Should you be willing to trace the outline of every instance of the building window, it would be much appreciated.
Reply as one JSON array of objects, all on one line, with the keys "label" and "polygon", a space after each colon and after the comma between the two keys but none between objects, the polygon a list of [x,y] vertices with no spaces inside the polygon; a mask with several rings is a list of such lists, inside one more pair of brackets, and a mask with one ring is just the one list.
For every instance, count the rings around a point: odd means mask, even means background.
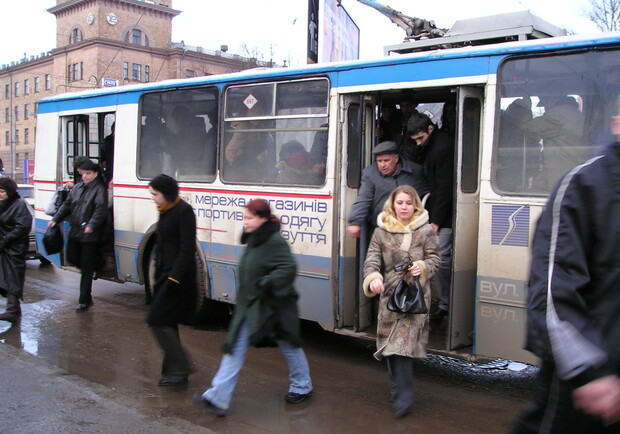
[{"label": "building window", "polygon": [[6,84],[5,87],[5,99],[9,99],[10,97],[10,88],[9,84]]},{"label": "building window", "polygon": [[[14,134],[14,142],[16,145],[19,144],[19,130],[17,129],[15,129]],[[17,163],[16,164],[17,166]]]},{"label": "building window", "polygon": [[131,44],[149,46],[149,41],[147,35],[142,32],[141,30],[137,29],[133,29],[125,34],[124,41]]},{"label": "building window", "polygon": [[145,65],[144,77],[144,81],[147,82],[151,81],[150,80],[150,67],[149,65]]},{"label": "building window", "polygon": [[20,107],[16,106],[14,108],[14,120],[15,122],[19,121],[19,108]]},{"label": "building window", "polygon": [[25,79],[24,82],[24,93],[25,95],[29,95],[30,93],[29,79]]},{"label": "building window", "polygon": [[71,31],[69,43],[71,44],[80,42],[83,39],[82,34],[82,32],[77,28],[75,28]]},{"label": "building window", "polygon": [[128,62],[123,62],[123,78],[126,79],[129,77],[128,70]]},{"label": "building window", "polygon": [[[24,144],[29,144],[29,130],[30,129],[26,128],[24,130]],[[25,157],[26,159],[28,158],[26,157]]]},{"label": "building window", "polygon": [[8,146],[10,145],[9,140],[9,131],[6,131],[5,134],[5,145]]},{"label": "building window", "polygon": [[51,88],[51,75],[49,74],[45,74],[45,90],[50,90]]},{"label": "building window", "polygon": [[5,108],[5,122],[10,122],[10,115],[9,108]]},{"label": "building window", "polygon": [[132,80],[139,81],[141,80],[141,65],[139,64],[134,64],[136,63],[132,64]]},{"label": "building window", "polygon": [[195,77],[195,71],[193,70],[186,70],[186,78],[190,78]]},{"label": "building window", "polygon": [[34,78],[34,92],[36,93],[40,92],[40,79],[38,76]]},{"label": "building window", "polygon": [[14,85],[14,96],[17,97],[19,96],[19,82],[16,82]]},{"label": "building window", "polygon": [[24,120],[29,119],[29,104],[25,104],[24,107]]},{"label": "building window", "polygon": [[83,64],[81,61],[79,64],[77,63],[74,64],[69,66],[69,73],[70,81],[77,81],[82,79],[83,74],[82,67],[83,69]]},{"label": "building window", "polygon": [[[19,161],[19,154],[17,153],[15,153],[15,166],[18,167],[19,167],[20,162]],[[17,130],[16,133],[16,144],[18,143],[17,136]]]},{"label": "building window", "polygon": [[141,39],[142,33],[140,30],[134,29],[131,32],[131,43],[133,44],[140,45],[141,43]]}]

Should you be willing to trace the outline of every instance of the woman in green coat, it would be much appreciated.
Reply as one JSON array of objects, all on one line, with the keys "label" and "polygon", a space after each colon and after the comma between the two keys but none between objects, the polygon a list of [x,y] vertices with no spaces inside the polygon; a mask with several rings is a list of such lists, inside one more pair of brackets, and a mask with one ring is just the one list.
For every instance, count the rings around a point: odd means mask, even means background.
[{"label": "woman in green coat", "polygon": [[289,378],[291,382],[288,393],[283,396],[287,403],[299,403],[310,397],[313,390],[305,354],[300,347],[299,324],[297,305],[298,296],[293,285],[296,273],[296,264],[288,245],[280,233],[280,221],[272,214],[268,201],[261,199],[254,199],[247,204],[244,210],[244,232],[241,238],[241,243],[247,246],[241,257],[238,270],[239,274],[239,287],[235,311],[223,350],[225,354],[209,389],[202,394],[195,394],[194,399],[197,403],[213,410],[220,416],[224,416],[229,407],[232,395],[249,346],[261,347],[278,345],[288,363],[290,372]]}]

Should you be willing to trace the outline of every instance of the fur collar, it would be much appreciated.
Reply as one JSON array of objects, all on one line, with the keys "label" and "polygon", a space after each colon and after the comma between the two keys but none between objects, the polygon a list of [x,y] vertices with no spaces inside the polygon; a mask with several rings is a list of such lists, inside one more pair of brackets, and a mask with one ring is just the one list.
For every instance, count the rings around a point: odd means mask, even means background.
[{"label": "fur collar", "polygon": [[280,231],[280,223],[277,221],[269,220],[263,224],[252,233],[243,233],[241,237],[241,243],[246,244],[250,247],[255,247],[260,245],[267,241],[273,233]]},{"label": "fur collar", "polygon": [[392,233],[409,233],[416,230],[429,221],[429,217],[428,213],[425,209],[424,212],[408,224],[404,225],[393,216],[384,212],[380,213],[377,219],[377,223],[378,227]]}]

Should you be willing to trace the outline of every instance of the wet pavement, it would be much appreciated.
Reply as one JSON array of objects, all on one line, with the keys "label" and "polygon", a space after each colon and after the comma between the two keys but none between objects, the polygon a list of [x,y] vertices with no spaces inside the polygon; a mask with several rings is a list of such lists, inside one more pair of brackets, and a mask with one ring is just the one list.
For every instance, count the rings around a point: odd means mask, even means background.
[{"label": "wet pavement", "polygon": [[[101,419],[114,418],[113,423],[128,417],[133,425],[92,423],[85,425],[83,411],[88,407],[80,398],[70,399],[64,419],[66,423],[75,422],[76,432],[138,432],[135,424],[143,424],[144,432],[198,432],[205,429],[220,433],[397,433],[401,432],[470,433],[495,433],[506,432],[529,396],[535,369],[529,368],[517,373],[506,369],[507,364],[484,365],[469,363],[435,355],[425,360],[416,360],[414,370],[416,401],[412,414],[400,420],[392,419],[386,365],[373,359],[374,343],[325,332],[313,323],[304,323],[303,335],[315,390],[313,397],[308,401],[297,405],[286,404],[282,398],[288,387],[286,363],[277,349],[250,349],[227,418],[218,418],[192,403],[192,393],[204,390],[218,367],[227,324],[227,308],[217,310],[209,323],[199,327],[181,327],[181,339],[193,358],[196,370],[187,386],[164,388],[156,386],[161,362],[161,354],[144,321],[148,307],[144,305],[143,287],[133,284],[120,284],[99,280],[94,282],[94,307],[87,312],[76,313],[79,274],[28,261],[22,322],[13,326],[0,321],[0,342],[19,349],[5,357],[6,349],[0,353],[4,365],[22,355],[28,363],[45,371],[47,380],[56,376],[72,383],[66,394],[77,397],[81,393],[94,394],[106,403]],[[45,387],[38,391],[32,377],[24,380],[30,390],[18,390],[22,394],[45,396]],[[22,369],[15,373],[13,382],[19,383],[19,376],[28,376],[28,370]],[[34,403],[32,411],[40,415],[46,408]],[[25,399],[20,411],[27,411],[30,400]],[[51,432],[55,431],[19,430],[14,432]]]}]

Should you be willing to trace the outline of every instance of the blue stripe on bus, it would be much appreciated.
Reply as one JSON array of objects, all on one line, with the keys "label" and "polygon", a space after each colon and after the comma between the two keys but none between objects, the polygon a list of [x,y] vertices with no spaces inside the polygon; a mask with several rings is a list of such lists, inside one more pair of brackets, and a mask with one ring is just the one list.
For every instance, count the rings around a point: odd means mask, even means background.
[{"label": "blue stripe on bus", "polygon": [[[407,55],[387,57],[378,59],[306,66],[294,68],[278,68],[262,70],[248,70],[230,74],[170,80],[104,89],[46,97],[38,102],[38,114],[137,103],[144,92],[203,85],[217,85],[221,88],[228,83],[246,83],[252,81],[294,77],[327,75],[331,78],[335,87],[347,87],[383,83],[389,83],[481,75],[495,72],[499,63],[507,56],[513,54],[525,54],[558,49],[600,47],[604,44],[620,43],[620,33],[609,33],[585,37],[571,37],[553,38],[450,50],[438,50]],[[426,68],[426,62],[441,62],[441,67]],[[411,68],[411,77],[401,71],[404,65]]]},{"label": "blue stripe on bus", "polygon": [[[441,68],[429,68],[427,62],[432,59],[422,59],[418,62],[395,65],[395,63],[377,65],[343,71],[324,71],[331,78],[333,86],[342,87],[347,87],[378,84],[385,84],[409,81],[413,82],[436,79],[471,76],[477,76],[495,72],[502,57],[473,57],[442,60]],[[125,92],[120,88],[113,93],[93,92],[82,94],[73,99],[55,98],[41,100],[38,105],[38,113],[43,114],[64,111],[85,110],[100,107],[113,106],[129,104],[137,104],[143,93],[152,89],[147,88]],[[288,74],[272,74],[261,77],[266,78],[284,77]],[[153,90],[165,89],[165,86],[152,86]],[[208,81],[194,84],[209,85]]]},{"label": "blue stripe on bus", "polygon": [[356,69],[339,75],[337,86],[346,87],[364,85],[383,84],[444,79],[449,78],[495,74],[498,64],[504,57],[475,57],[469,58],[448,59],[441,61],[441,67],[429,68],[428,63],[431,59],[402,65],[386,65],[381,67]]}]

